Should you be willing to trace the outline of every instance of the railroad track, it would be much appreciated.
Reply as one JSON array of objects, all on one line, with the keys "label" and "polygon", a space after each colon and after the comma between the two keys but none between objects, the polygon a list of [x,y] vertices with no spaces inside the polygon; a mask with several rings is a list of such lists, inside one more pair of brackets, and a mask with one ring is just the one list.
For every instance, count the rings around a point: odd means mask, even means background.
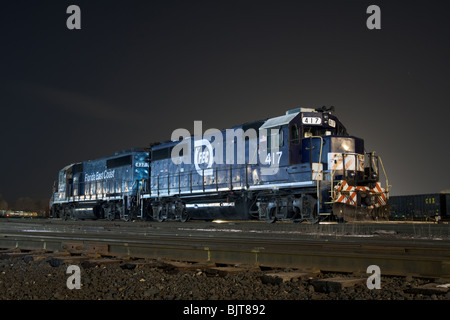
[{"label": "railroad track", "polygon": [[273,267],[286,267],[307,270],[314,270],[340,272],[366,273],[368,266],[375,265],[379,266],[382,275],[395,275],[450,279],[450,242],[446,240],[439,241],[398,239],[389,241],[363,238],[347,238],[343,239],[329,238],[313,239],[305,237],[273,235],[269,238],[265,232],[210,232],[206,229],[190,228],[188,224],[184,227],[175,229],[131,227],[120,228],[95,226],[81,226],[66,224],[26,224],[14,222],[9,224],[1,223],[0,228],[0,248],[18,248],[28,250],[65,251],[73,254],[94,253],[106,256],[124,256],[140,258],[160,258],[196,262],[210,262],[228,264],[240,264]]}]

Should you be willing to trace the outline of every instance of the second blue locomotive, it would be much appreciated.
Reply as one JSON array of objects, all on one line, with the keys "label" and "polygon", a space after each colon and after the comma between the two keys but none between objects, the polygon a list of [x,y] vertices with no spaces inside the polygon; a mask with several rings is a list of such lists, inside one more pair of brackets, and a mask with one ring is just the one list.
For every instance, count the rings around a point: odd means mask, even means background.
[{"label": "second blue locomotive", "polygon": [[134,149],[120,152],[110,157],[70,164],[59,171],[58,182],[55,182],[53,195],[50,202],[51,212],[51,217],[70,218],[106,218],[110,220],[117,218],[125,220],[130,220],[138,214],[140,203],[140,195],[145,192],[148,187],[149,167],[149,152],[143,149]]}]

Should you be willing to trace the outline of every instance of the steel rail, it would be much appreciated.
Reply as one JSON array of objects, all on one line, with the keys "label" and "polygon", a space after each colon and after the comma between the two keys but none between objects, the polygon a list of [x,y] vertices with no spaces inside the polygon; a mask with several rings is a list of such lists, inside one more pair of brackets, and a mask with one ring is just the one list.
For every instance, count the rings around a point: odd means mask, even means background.
[{"label": "steel rail", "polygon": [[162,258],[196,262],[207,261],[228,264],[242,264],[275,267],[287,267],[308,270],[365,273],[369,265],[376,265],[380,267],[382,275],[405,275],[450,279],[450,247],[447,242],[432,244],[425,242],[394,241],[396,242],[376,241],[361,242],[333,240],[278,239],[244,236],[240,234],[239,237],[226,235],[211,237],[210,235],[161,233],[149,234],[136,234],[116,233],[108,231],[73,231],[68,233],[38,230],[25,231],[15,230],[0,233],[0,248],[17,248],[30,250],[69,251],[79,253],[102,247],[102,255],[127,256],[145,258]]}]

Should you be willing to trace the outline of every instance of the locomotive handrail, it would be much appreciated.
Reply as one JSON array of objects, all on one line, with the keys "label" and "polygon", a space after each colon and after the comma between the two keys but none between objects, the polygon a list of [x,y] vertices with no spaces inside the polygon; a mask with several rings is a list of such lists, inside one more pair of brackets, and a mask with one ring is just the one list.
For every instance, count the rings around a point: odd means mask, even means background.
[{"label": "locomotive handrail", "polygon": [[380,160],[381,165],[386,181],[386,196],[388,200],[389,198],[389,191],[391,186],[390,186],[388,182],[388,178],[382,161],[381,156],[378,156],[379,162]]},{"label": "locomotive handrail", "polygon": [[[201,191],[210,191],[210,187],[217,192],[225,190],[248,189],[253,185],[259,184],[263,185],[259,172],[257,176],[248,173],[257,167],[245,162],[245,164],[233,165],[222,167],[217,166],[211,171],[215,174],[211,180],[205,175],[199,177],[203,181],[195,180],[194,175],[198,172],[195,170],[182,172],[158,174],[154,174],[151,178],[153,181],[153,190],[151,185],[146,186],[145,183],[141,184],[134,180],[103,180],[83,182],[78,182],[68,186],[67,193],[56,192],[52,197],[53,202],[85,200],[97,200],[115,196],[119,196],[123,193],[129,193],[136,189],[136,192],[143,194],[153,194],[158,197],[162,195],[186,193],[195,193],[195,188],[199,186]],[[280,170],[290,167],[289,165],[279,165]],[[312,171],[311,166],[304,171]],[[332,171],[333,178],[336,171]],[[169,185],[163,185],[163,181]],[[203,174],[207,170],[202,170]]]},{"label": "locomotive handrail", "polygon": [[[180,171],[173,173],[156,174],[151,177],[156,183],[155,188],[157,189],[152,192],[150,189],[150,193],[155,193],[159,196],[163,187],[167,192],[167,194],[183,193],[183,192],[187,187],[190,194],[195,192],[195,187],[199,187],[203,191],[207,191],[209,186],[215,189],[215,191],[220,191],[221,187],[225,187],[229,190],[233,190],[237,187],[243,188],[249,185],[248,169],[249,167],[247,163],[242,165],[236,166],[231,165],[224,168],[217,167],[213,169],[214,174],[212,179],[207,178],[210,176],[205,175],[206,170],[202,169],[196,181],[192,175],[198,173],[198,170],[184,171],[185,172]],[[162,185],[162,181],[166,181],[168,185]],[[243,170],[247,170],[244,174]],[[220,179],[221,176],[223,180]]]},{"label": "locomotive handrail", "polygon": [[[346,169],[345,156],[343,155],[353,155],[355,158],[355,171],[357,171],[357,153],[345,153],[341,152],[340,154],[339,152],[341,159],[342,157],[342,163],[343,179],[347,178],[346,177]],[[331,171],[331,179],[330,177],[331,183],[330,187],[331,189],[331,199],[334,199],[334,176],[336,172],[336,171],[340,171],[337,169],[338,167],[337,165],[334,170]]]},{"label": "locomotive handrail", "polygon": [[[248,190],[252,185],[276,184],[276,180],[272,182],[268,179],[265,184],[258,173],[256,176],[248,172],[260,167],[247,163],[243,164],[217,167],[211,169],[212,175],[203,175],[207,170],[201,170],[200,173],[196,170],[171,172],[156,173],[149,179],[153,181],[153,190],[150,186],[149,191],[150,196],[164,196],[180,194],[192,194],[202,192],[214,192],[238,190]],[[280,165],[278,169],[287,169],[291,165]],[[312,168],[308,167],[304,172],[311,172]],[[162,184],[163,181],[168,182],[167,186]]]},{"label": "locomotive handrail", "polygon": [[[323,137],[319,136],[310,136],[310,144],[311,148],[310,153],[310,158],[311,172],[313,176],[313,174],[312,157],[312,139],[315,138],[319,138],[321,142],[318,161],[319,165],[317,169],[318,171],[316,178],[317,183],[316,184],[317,207],[317,215],[321,214],[320,213],[320,181],[319,177],[320,173],[320,164],[322,164],[322,157],[323,141]],[[312,175],[312,180],[314,178]]]},{"label": "locomotive handrail", "polygon": [[[225,190],[247,189],[254,184],[264,184],[259,177],[248,173],[258,166],[253,167],[248,163],[237,165],[232,165],[224,167],[217,166],[212,170],[213,174],[212,177],[204,175],[206,170],[202,170],[203,176],[198,177],[203,181],[195,180],[193,175],[198,172],[195,170],[183,172],[179,171],[175,173],[156,174],[151,177],[154,189],[149,185],[132,180],[105,180],[82,182],[78,182],[68,186],[67,193],[62,194],[57,192],[51,197],[53,202],[63,201],[92,200],[108,198],[115,195],[119,197],[121,193],[129,193],[138,188],[137,192],[141,194],[153,194],[158,196],[174,194],[189,193],[195,193],[196,187],[205,192],[213,190],[217,192]],[[342,158],[343,172],[347,173],[346,166],[347,162],[344,155],[352,155],[355,159],[355,170],[358,165],[356,153],[339,153]],[[328,172],[331,174],[331,198],[335,197],[333,188],[335,176],[338,170],[337,167]],[[380,162],[386,177],[386,183],[389,187],[384,167],[381,160]],[[278,169],[283,169],[289,167],[289,165],[280,165]],[[320,183],[317,179],[317,188],[320,189]],[[163,185],[162,181],[167,182],[167,186]],[[314,168],[310,167],[306,171],[310,171]],[[319,151],[319,157],[321,161],[321,154]],[[167,191],[161,191],[163,187]],[[323,148],[322,142],[320,147]]]},{"label": "locomotive handrail", "polygon": [[64,201],[70,202],[84,200],[97,200],[106,198],[121,194],[124,195],[133,191],[136,185],[136,192],[142,192],[142,186],[139,186],[139,180],[122,180],[118,181],[98,180],[100,181],[77,182],[73,184],[69,184],[67,189],[63,192],[56,191],[58,192],[53,193],[52,198],[53,203]]}]

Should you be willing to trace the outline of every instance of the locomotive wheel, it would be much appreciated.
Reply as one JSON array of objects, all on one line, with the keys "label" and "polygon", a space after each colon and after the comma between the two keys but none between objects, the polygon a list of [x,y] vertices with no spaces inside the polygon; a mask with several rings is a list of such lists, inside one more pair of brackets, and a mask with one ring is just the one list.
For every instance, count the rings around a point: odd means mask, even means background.
[{"label": "locomotive wheel", "polygon": [[144,215],[143,217],[145,221],[149,221],[152,220],[153,214],[153,209],[150,203],[151,202],[144,202]]},{"label": "locomotive wheel", "polygon": [[302,219],[306,220],[309,223],[314,224],[318,222],[319,221],[319,217],[317,212],[317,208],[316,199],[310,195],[306,195],[303,197],[301,213]]},{"label": "locomotive wheel", "polygon": [[115,212],[109,208],[105,210],[105,216],[107,220],[112,221],[115,219]]},{"label": "locomotive wheel", "polygon": [[107,220],[112,221],[115,219],[115,208],[114,204],[110,205],[107,205],[103,207],[103,210],[104,216]]},{"label": "locomotive wheel", "polygon": [[319,222],[319,216],[317,212],[317,205],[314,205],[314,206],[313,210],[309,219],[306,219],[308,223],[313,224],[315,224]]},{"label": "locomotive wheel", "polygon": [[275,223],[277,219],[276,214],[276,207],[266,208],[267,213],[266,214],[266,222],[269,223]]},{"label": "locomotive wheel", "polygon": [[186,223],[189,219],[190,218],[186,211],[187,210],[183,210],[182,212],[179,220],[184,223],[185,221]]},{"label": "locomotive wheel", "polygon": [[160,212],[159,213],[155,220],[159,222],[164,222],[166,220],[166,216],[164,215]]},{"label": "locomotive wheel", "polygon": [[69,220],[73,220],[74,218],[72,205],[71,207],[70,205],[68,206],[63,207],[62,214],[62,219],[65,221]]},{"label": "locomotive wheel", "polygon": [[165,209],[165,205],[161,205],[157,207],[155,211],[154,209],[153,215],[153,219],[159,222],[164,222],[167,218],[167,214]]},{"label": "locomotive wheel", "polygon": [[132,218],[130,214],[123,214],[121,217],[122,220],[128,222],[132,220]]},{"label": "locomotive wheel", "polygon": [[59,213],[59,208],[55,205],[54,204],[51,208],[51,213],[50,217],[53,218],[58,218],[60,214]]}]

